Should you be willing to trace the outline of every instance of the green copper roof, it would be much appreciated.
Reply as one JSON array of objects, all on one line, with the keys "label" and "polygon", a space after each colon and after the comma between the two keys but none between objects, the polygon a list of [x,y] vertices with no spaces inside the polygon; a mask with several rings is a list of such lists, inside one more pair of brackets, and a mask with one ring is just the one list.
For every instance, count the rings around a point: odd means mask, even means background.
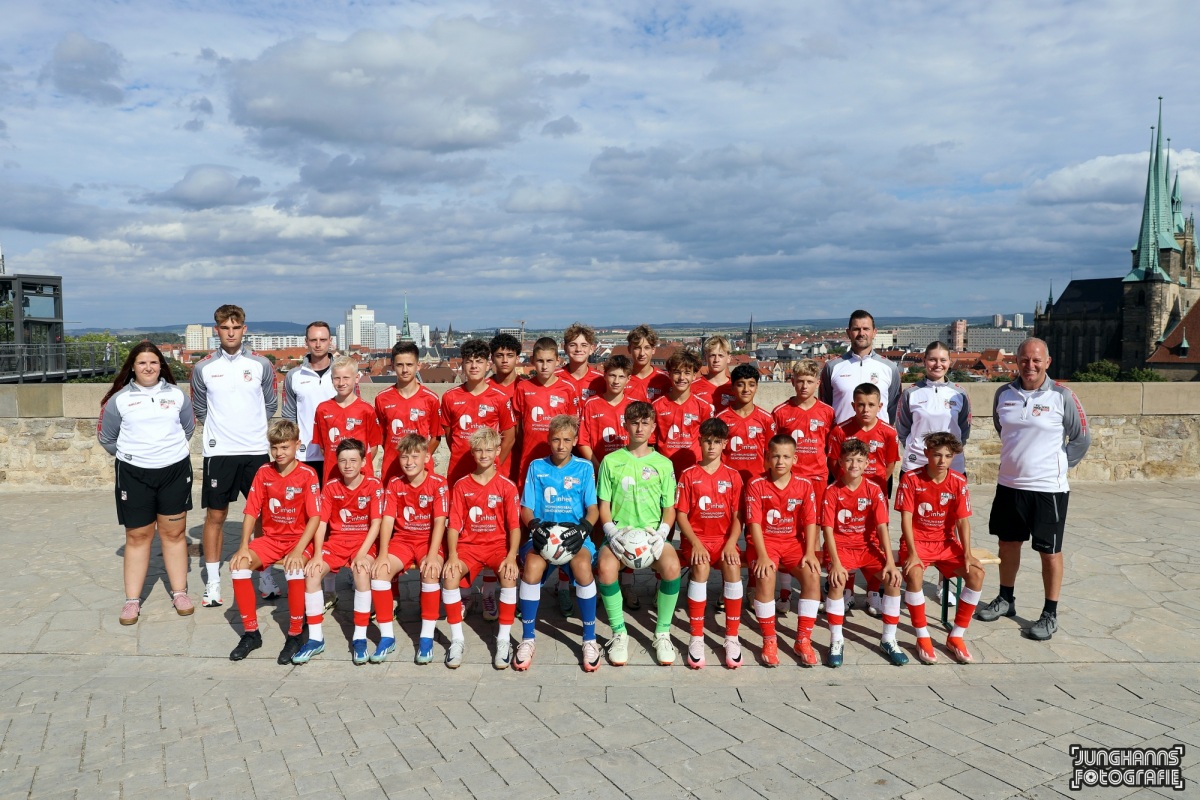
[{"label": "green copper roof", "polygon": [[1173,235],[1175,227],[1172,217],[1172,199],[1169,193],[1166,163],[1163,159],[1161,97],[1156,136],[1152,134],[1151,151],[1140,231],[1137,246],[1134,251],[1135,257],[1134,265],[1123,281],[1170,280],[1159,261],[1159,250],[1181,250]]},{"label": "green copper roof", "polygon": [[1175,173],[1173,187],[1170,199],[1172,211],[1173,227],[1175,234],[1183,234],[1185,231],[1185,221],[1182,212],[1182,200],[1179,188],[1179,176],[1178,169]]}]

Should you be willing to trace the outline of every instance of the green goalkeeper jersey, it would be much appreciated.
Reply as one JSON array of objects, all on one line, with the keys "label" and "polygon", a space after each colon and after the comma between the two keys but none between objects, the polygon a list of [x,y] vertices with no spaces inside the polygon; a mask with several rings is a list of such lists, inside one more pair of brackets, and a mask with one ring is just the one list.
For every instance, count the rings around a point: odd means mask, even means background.
[{"label": "green goalkeeper jersey", "polygon": [[654,529],[661,523],[663,510],[674,506],[676,489],[673,463],[655,450],[640,458],[634,456],[626,447],[607,455],[601,463],[597,492],[599,500],[610,502],[613,522],[619,527],[640,527]]}]

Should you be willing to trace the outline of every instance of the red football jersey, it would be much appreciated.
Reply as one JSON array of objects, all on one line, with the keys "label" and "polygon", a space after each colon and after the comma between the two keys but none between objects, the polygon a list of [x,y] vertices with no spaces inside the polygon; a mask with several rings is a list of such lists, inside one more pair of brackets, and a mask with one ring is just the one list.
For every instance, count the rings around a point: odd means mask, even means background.
[{"label": "red football jersey", "polygon": [[625,427],[624,411],[631,401],[626,394],[615,406],[611,404],[601,396],[588,399],[583,405],[580,416],[579,446],[585,446],[592,449],[594,462],[598,464],[604,457],[628,445],[629,435]]},{"label": "red football jersey", "polygon": [[801,542],[805,542],[805,530],[808,525],[816,523],[818,518],[812,484],[806,479],[794,474],[782,490],[769,477],[759,477],[752,480],[746,489],[744,501],[745,505],[746,523],[760,525],[764,536],[778,536],[796,539]]},{"label": "red football jersey", "polygon": [[[462,384],[445,392],[441,400],[440,413],[442,426],[448,441],[450,457],[446,478],[451,485],[472,472],[476,465],[470,451],[469,438],[473,432],[482,427],[490,427],[501,432],[511,429],[516,424],[508,394],[502,389],[490,384],[478,395],[470,393]],[[500,464],[499,469],[503,475],[506,468]]]},{"label": "red football jersey", "polygon": [[836,478],[841,478],[838,462],[842,444],[846,439],[856,438],[866,443],[870,453],[866,470],[864,476],[886,493],[887,477],[887,465],[900,461],[897,431],[890,424],[880,421],[869,431],[863,430],[856,418],[852,418],[835,427],[831,432],[828,441],[828,453]]},{"label": "red football jersey", "polygon": [[344,408],[334,399],[323,401],[316,407],[313,431],[313,441],[321,447],[326,456],[324,463],[325,481],[341,476],[337,467],[336,448],[341,439],[354,438],[364,443],[367,448],[362,474],[366,476],[374,476],[373,453],[382,443],[382,434],[374,409],[360,398],[354,397],[350,405]]},{"label": "red football jersey", "polygon": [[448,518],[450,490],[444,477],[428,471],[424,480],[414,487],[405,476],[392,479],[385,490],[383,516],[395,519],[391,536],[427,543],[432,532],[434,520],[438,517]]},{"label": "red football jersey", "polygon": [[728,380],[719,386],[715,385],[705,377],[699,376],[694,381],[691,387],[691,393],[705,400],[713,405],[718,414],[735,403],[736,398],[734,393],[732,381]]},{"label": "red football jersey", "polygon": [[729,428],[729,439],[722,454],[722,461],[739,472],[745,485],[753,479],[760,476],[764,472],[766,451],[770,438],[775,435],[776,428],[772,416],[759,407],[754,406],[749,416],[744,418],[730,407],[717,414],[717,418],[726,423]]},{"label": "red football jersey", "polygon": [[320,511],[321,521],[328,523],[327,541],[336,536],[348,535],[365,536],[369,531],[372,521],[382,518],[383,506],[383,488],[375,477],[363,477],[356,489],[350,489],[338,478],[326,483],[322,492]]},{"label": "red football jersey", "polygon": [[651,374],[644,378],[631,375],[624,393],[631,401],[640,401],[652,403],[660,397],[666,396],[674,384],[664,370],[655,368]]},{"label": "red football jersey", "polygon": [[889,517],[886,499],[883,492],[874,483],[863,479],[856,490],[851,490],[838,482],[827,487],[821,517],[821,526],[833,528],[835,543],[838,548],[879,550],[877,531],[879,525],[887,523]]},{"label": "red football jersey", "polygon": [[792,399],[784,402],[775,407],[772,413],[777,432],[789,434],[796,441],[797,453],[795,472],[816,482],[827,482],[829,471],[829,455],[828,438],[836,425],[833,407],[818,400],[807,410],[800,408]]},{"label": "red football jersey", "polygon": [[658,452],[672,460],[677,478],[687,468],[698,463],[700,454],[699,426],[713,415],[713,408],[711,404],[690,394],[681,404],[665,396],[653,402],[653,406],[656,413],[655,446]]},{"label": "red football jersey", "polygon": [[518,493],[515,484],[507,478],[497,472],[487,484],[481,484],[469,475],[454,484],[450,507],[448,527],[458,532],[458,545],[468,544],[482,546],[493,546],[507,544],[509,531],[520,527]]},{"label": "red football jersey", "polygon": [[517,486],[523,486],[525,474],[531,461],[551,455],[548,441],[550,420],[561,413],[577,417],[579,412],[579,400],[575,385],[567,380],[559,379],[548,385],[539,384],[536,380],[521,381],[515,388],[513,395],[513,410],[520,427],[520,453]]},{"label": "red football jersey", "polygon": [[729,535],[731,522],[740,508],[743,482],[737,471],[721,463],[711,476],[700,464],[684,470],[677,483],[676,506],[678,513],[686,516],[696,536],[703,542],[722,541]]},{"label": "red football jersey", "polygon": [[[432,439],[442,436],[442,425],[439,410],[439,397],[425,386],[419,386],[411,398],[406,398],[392,385],[377,396],[374,404],[378,423],[382,431],[384,443],[381,471],[381,481],[386,483],[401,474],[396,446],[400,439],[409,434],[416,434]],[[431,453],[425,468],[432,472],[434,468],[434,460]]]},{"label": "red football jersey", "polygon": [[896,510],[911,512],[914,540],[925,541],[943,541],[956,538],[957,521],[972,516],[967,480],[960,474],[951,470],[941,484],[928,479],[925,468],[902,473],[895,503]]},{"label": "red football jersey", "polygon": [[574,386],[581,405],[593,396],[603,396],[607,390],[607,385],[603,373],[589,367],[581,378],[576,378],[564,367],[555,372],[555,377],[569,382]]},{"label": "red football jersey", "polygon": [[294,544],[304,533],[308,520],[320,514],[321,489],[315,470],[303,463],[297,461],[292,471],[286,476],[280,474],[272,463],[264,464],[256,473],[244,509],[244,515],[261,518],[262,529],[264,538],[283,540]]}]

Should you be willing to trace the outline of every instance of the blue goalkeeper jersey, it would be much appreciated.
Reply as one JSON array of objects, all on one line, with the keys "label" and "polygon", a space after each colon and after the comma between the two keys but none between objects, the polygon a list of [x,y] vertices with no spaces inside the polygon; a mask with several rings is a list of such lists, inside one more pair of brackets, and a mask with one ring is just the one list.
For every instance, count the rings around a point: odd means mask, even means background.
[{"label": "blue goalkeeper jersey", "polygon": [[589,506],[597,504],[597,496],[593,465],[588,461],[573,457],[561,467],[554,466],[548,457],[533,461],[527,470],[522,499],[522,506],[530,509],[535,517],[546,522],[561,523],[577,523],[584,519]]}]

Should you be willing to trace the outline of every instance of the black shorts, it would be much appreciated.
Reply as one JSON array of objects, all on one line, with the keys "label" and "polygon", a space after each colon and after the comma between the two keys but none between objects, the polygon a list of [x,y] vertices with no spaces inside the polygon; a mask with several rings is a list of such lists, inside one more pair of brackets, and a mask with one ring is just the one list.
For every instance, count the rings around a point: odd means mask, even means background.
[{"label": "black shorts", "polygon": [[991,509],[989,521],[989,532],[1003,542],[1023,542],[1032,538],[1032,548],[1036,551],[1047,554],[1061,553],[1068,505],[1069,492],[1055,493],[1016,489],[997,484],[997,489]]},{"label": "black shorts", "polygon": [[127,528],[140,528],[154,523],[159,515],[166,516],[178,515],[192,508],[192,469],[190,457],[186,457],[175,464],[159,468],[143,468],[117,460],[115,464],[115,493],[118,521]]},{"label": "black shorts", "polygon": [[213,456],[204,458],[201,497],[201,507],[224,511],[232,502],[237,500],[239,495],[248,496],[255,476],[259,468],[271,461],[268,454]]}]

